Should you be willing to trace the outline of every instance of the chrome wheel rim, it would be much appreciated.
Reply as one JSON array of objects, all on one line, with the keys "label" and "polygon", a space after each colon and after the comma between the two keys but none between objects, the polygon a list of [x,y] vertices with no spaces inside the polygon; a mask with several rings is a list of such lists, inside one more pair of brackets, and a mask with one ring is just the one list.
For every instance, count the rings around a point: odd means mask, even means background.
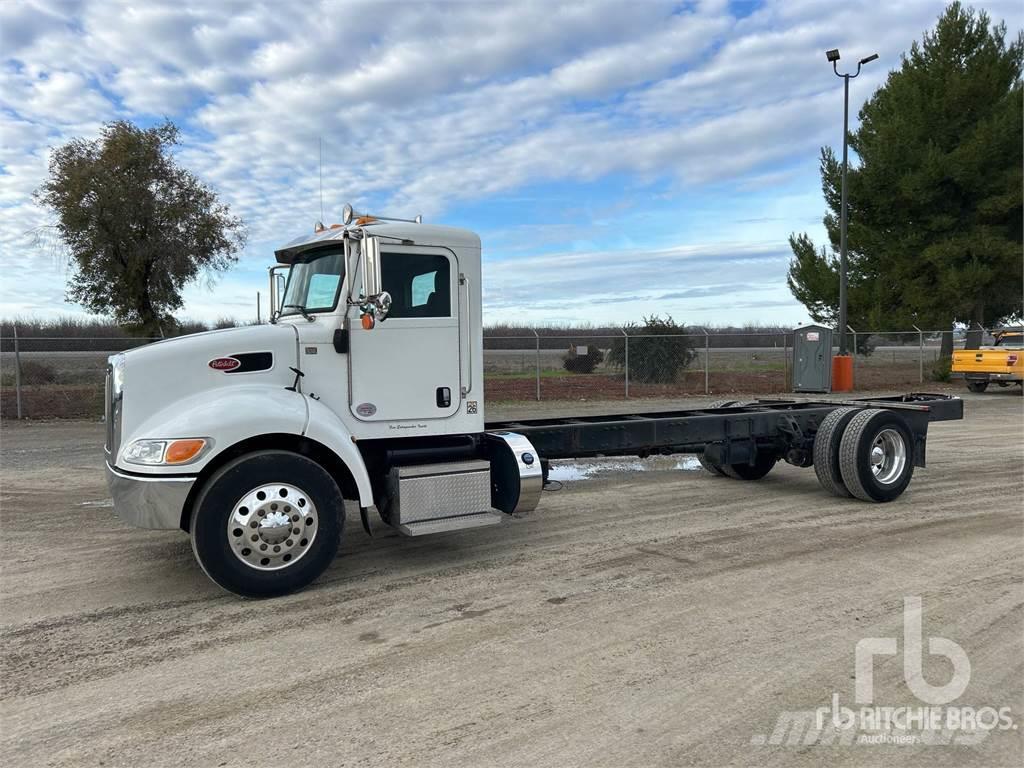
[{"label": "chrome wheel rim", "polygon": [[884,429],[877,434],[872,443],[870,454],[870,463],[872,472],[876,480],[883,485],[889,485],[897,482],[902,475],[906,464],[907,456],[906,444],[901,433],[894,429]]},{"label": "chrome wheel rim", "polygon": [[319,522],[316,506],[304,491],[286,482],[260,485],[248,492],[235,503],[227,522],[226,534],[232,550],[236,557],[248,566],[260,571],[273,571],[288,567],[300,560],[309,550],[317,534]]}]

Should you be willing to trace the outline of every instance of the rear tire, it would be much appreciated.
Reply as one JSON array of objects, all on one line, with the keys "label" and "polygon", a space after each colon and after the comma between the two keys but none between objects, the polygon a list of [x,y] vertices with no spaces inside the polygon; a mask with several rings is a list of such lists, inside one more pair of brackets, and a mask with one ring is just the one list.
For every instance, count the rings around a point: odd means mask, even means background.
[{"label": "rear tire", "polygon": [[767,475],[776,464],[780,457],[776,454],[758,450],[754,464],[742,463],[723,465],[721,469],[725,475],[731,478],[741,480],[758,480]]},{"label": "rear tire", "polygon": [[881,409],[865,409],[854,415],[844,430],[840,446],[840,467],[843,483],[853,496],[864,501],[883,502],[892,501],[903,493],[912,478],[914,467],[914,444],[912,435],[905,422],[897,413]]},{"label": "rear tire", "polygon": [[[727,476],[722,467],[707,460],[702,453],[697,455],[698,461],[705,470],[715,475],[722,476]],[[736,401],[728,400],[720,400],[712,402],[707,409],[719,408],[734,405]]]},{"label": "rear tire", "polygon": [[207,576],[224,589],[244,597],[262,598],[282,595],[299,590],[315,580],[331,564],[338,550],[344,519],[344,502],[337,484],[326,470],[310,459],[288,451],[262,451],[243,456],[227,464],[209,478],[200,492],[193,509],[190,530],[194,555]]},{"label": "rear tire", "polygon": [[832,410],[822,422],[815,436],[813,447],[813,466],[820,485],[828,492],[838,497],[850,498],[852,495],[843,482],[840,467],[840,446],[844,430],[849,422],[860,409],[851,407]]},{"label": "rear tire", "polygon": [[985,381],[967,381],[967,387],[970,392],[977,393],[981,393],[985,392],[988,386],[989,382]]}]

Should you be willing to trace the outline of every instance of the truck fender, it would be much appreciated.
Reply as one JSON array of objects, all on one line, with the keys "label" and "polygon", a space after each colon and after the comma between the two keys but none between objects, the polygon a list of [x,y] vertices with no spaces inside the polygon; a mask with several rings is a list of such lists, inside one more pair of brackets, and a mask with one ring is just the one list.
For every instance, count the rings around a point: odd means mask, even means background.
[{"label": "truck fender", "polygon": [[243,441],[266,434],[302,434],[307,422],[307,398],[276,385],[248,384],[202,392],[174,401],[145,419],[131,434],[124,435],[121,443],[122,451],[135,439],[210,438],[214,447],[193,464],[176,466],[132,467],[147,474],[179,474],[185,471],[198,474],[223,451]]},{"label": "truck fender", "polygon": [[365,509],[374,505],[374,499],[370,478],[361,454],[352,439],[351,433],[334,412],[317,400],[308,399],[308,420],[304,435],[333,451],[349,470],[357,488],[360,507]]}]

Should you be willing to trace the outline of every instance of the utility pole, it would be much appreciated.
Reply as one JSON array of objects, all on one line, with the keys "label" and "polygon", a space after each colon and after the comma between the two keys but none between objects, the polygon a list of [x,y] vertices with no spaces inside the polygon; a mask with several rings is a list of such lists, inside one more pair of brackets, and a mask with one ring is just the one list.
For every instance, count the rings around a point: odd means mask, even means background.
[{"label": "utility pole", "polygon": [[848,256],[847,247],[848,209],[847,184],[848,162],[848,124],[849,102],[849,81],[859,75],[863,65],[878,58],[878,54],[873,54],[860,60],[855,73],[839,74],[836,64],[840,58],[839,49],[830,49],[826,54],[828,61],[832,63],[835,74],[844,80],[843,146],[842,157],[841,198],[840,265],[840,302],[838,327],[839,335],[839,354],[844,356],[849,354],[846,335],[847,327]]}]

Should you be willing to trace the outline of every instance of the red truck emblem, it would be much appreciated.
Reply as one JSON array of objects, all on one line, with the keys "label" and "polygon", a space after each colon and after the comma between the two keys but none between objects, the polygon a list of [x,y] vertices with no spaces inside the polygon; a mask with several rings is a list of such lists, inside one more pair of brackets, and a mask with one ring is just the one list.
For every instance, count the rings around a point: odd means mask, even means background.
[{"label": "red truck emblem", "polygon": [[237,359],[232,357],[222,357],[211,360],[208,364],[210,368],[225,372],[231,371],[241,366],[241,362]]}]

